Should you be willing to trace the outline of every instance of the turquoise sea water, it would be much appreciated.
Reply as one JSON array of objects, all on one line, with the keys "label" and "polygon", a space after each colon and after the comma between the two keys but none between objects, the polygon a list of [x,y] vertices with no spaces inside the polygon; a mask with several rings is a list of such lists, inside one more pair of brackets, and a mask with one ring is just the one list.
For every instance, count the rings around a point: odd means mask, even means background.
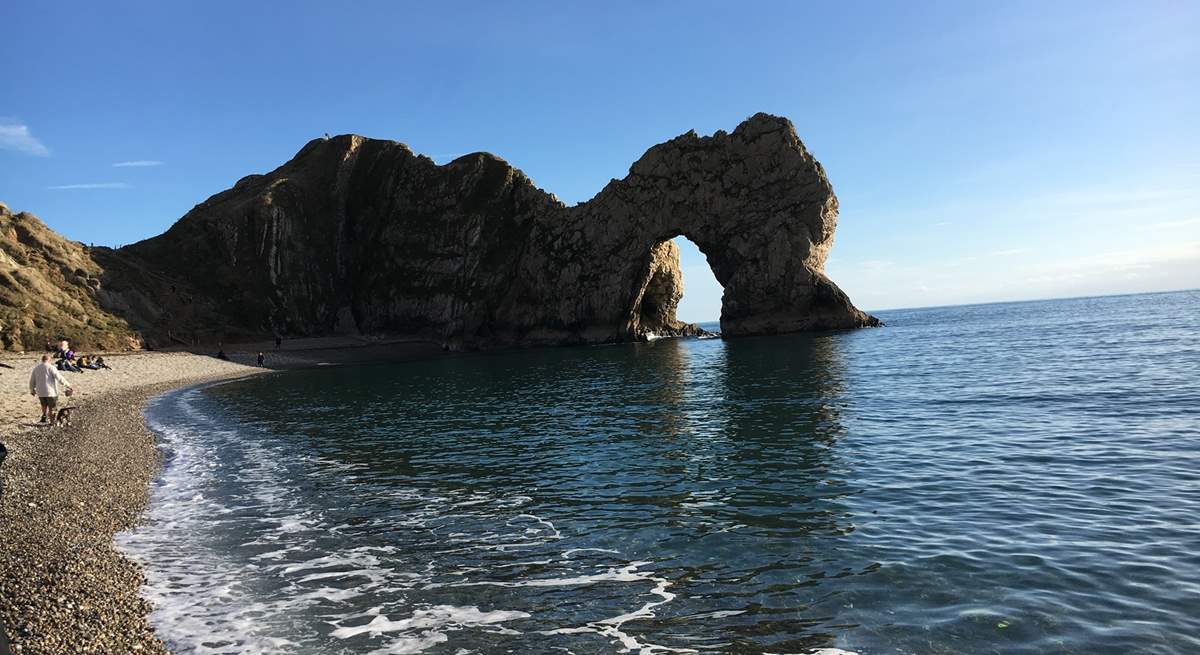
[{"label": "turquoise sea water", "polygon": [[1200,291],[1163,294],[879,312],[886,329],[736,340],[662,340],[646,344],[520,351],[376,366],[315,369],[167,394],[147,410],[168,458],[144,526],[120,538],[122,548],[145,565],[155,628],[180,653],[806,653],[826,646],[864,653],[1198,653],[1200,645]]}]

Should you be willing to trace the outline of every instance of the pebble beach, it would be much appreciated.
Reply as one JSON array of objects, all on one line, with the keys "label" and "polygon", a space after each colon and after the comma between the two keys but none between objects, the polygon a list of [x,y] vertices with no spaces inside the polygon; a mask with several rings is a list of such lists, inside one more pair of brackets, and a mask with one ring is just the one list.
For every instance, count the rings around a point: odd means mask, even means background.
[{"label": "pebble beach", "polygon": [[145,353],[106,356],[112,370],[64,373],[75,388],[73,397],[60,399],[60,406],[77,406],[68,427],[39,426],[37,401],[28,392],[29,371],[40,359],[40,353],[0,358],[13,369],[0,368],[0,439],[8,448],[8,458],[0,468],[3,493],[0,503],[0,617],[16,654],[113,653],[168,653],[147,624],[148,603],[138,596],[143,577],[137,566],[114,550],[113,535],[134,525],[147,502],[148,485],[160,468],[154,438],[144,424],[141,409],[148,398],[176,387],[258,374],[267,370],[190,353]]}]

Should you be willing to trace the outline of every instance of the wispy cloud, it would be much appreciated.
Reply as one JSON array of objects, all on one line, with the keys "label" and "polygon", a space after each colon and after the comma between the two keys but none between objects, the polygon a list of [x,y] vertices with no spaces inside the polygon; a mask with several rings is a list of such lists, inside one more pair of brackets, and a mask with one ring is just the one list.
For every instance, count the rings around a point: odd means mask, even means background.
[{"label": "wispy cloud", "polygon": [[27,125],[11,118],[0,118],[0,150],[10,150],[43,157],[51,155],[49,149],[39,140],[33,136]]},{"label": "wispy cloud", "polygon": [[155,167],[164,165],[164,162],[156,160],[134,160],[130,161],[125,161],[112,164],[113,167]]},{"label": "wispy cloud", "polygon": [[1200,225],[1200,217],[1196,218],[1159,222],[1151,224],[1147,227],[1154,229],[1168,229],[1196,225]]},{"label": "wispy cloud", "polygon": [[1195,215],[1200,196],[1194,183],[1175,180],[1173,184],[1166,186],[1147,185],[1118,190],[1105,187],[1086,187],[1029,198],[1026,206],[1037,210],[1009,209],[1032,217],[1040,214],[1067,225],[1085,225],[1087,229],[1094,229],[1100,225],[1124,225],[1138,224],[1154,226],[1160,223],[1167,223],[1166,227],[1174,227],[1175,221]]},{"label": "wispy cloud", "polygon": [[[1085,247],[1077,248],[1082,254],[1075,256],[1065,252],[1056,252],[1033,261],[980,258],[973,267],[940,267],[922,262],[912,264],[900,263],[884,270],[871,270],[861,266],[840,268],[835,278],[840,286],[863,307],[877,308],[1001,301],[1024,299],[1157,291],[1195,287],[1200,275],[1200,240],[1183,241],[1178,239],[1168,244],[1151,244],[1094,252]],[[1042,247],[1030,250],[1042,255]]]},{"label": "wispy cloud", "polygon": [[1007,249],[995,251],[988,253],[989,256],[1010,256],[1020,254],[1027,252],[1030,249],[1024,248],[1016,248],[1012,249]]},{"label": "wispy cloud", "polygon": [[1138,270],[1178,261],[1200,261],[1200,241],[1185,241],[1156,246],[1148,246],[1103,252],[1047,262],[1042,266],[1055,271],[1075,271],[1087,274],[1104,272]]},{"label": "wispy cloud", "polygon": [[95,189],[127,189],[134,188],[130,184],[122,182],[108,182],[104,183],[92,183],[74,184],[50,186],[45,187],[50,190],[72,190]]}]

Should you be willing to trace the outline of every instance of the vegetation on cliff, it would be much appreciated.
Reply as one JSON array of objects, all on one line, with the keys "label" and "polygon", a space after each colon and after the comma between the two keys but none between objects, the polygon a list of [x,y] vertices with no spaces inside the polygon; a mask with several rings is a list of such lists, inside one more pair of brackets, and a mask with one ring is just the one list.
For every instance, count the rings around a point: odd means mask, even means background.
[{"label": "vegetation on cliff", "polygon": [[126,320],[102,307],[105,271],[96,261],[93,248],[63,238],[30,213],[13,213],[0,202],[0,342],[7,351],[30,351],[44,349],[47,339],[69,336],[78,347],[86,349],[122,349],[141,347],[138,333]]}]

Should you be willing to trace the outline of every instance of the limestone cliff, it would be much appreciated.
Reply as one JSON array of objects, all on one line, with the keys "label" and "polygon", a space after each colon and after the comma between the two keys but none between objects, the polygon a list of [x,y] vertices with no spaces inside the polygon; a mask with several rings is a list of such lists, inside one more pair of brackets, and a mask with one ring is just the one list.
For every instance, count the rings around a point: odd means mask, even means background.
[{"label": "limestone cliff", "polygon": [[622,180],[614,180],[590,201],[570,208],[534,185],[526,175],[491,154],[475,153],[441,166],[397,142],[347,135],[311,141],[290,161],[266,175],[251,175],[197,206],[162,235],[115,251],[96,250],[95,264],[106,272],[105,286],[94,297],[156,341],[194,342],[268,335],[377,334],[419,335],[458,348],[635,340],[651,334],[685,334],[695,330],[674,317],[683,290],[678,251],[671,239],[681,234],[700,246],[724,290],[721,326],[727,336],[871,326],[878,321],[856,309],[822,271],[836,225],[838,202],[820,164],[807,152],[788,120],[759,113],[730,132],[703,138],[691,132],[650,149]]},{"label": "limestone cliff", "polygon": [[614,180],[593,199],[536,223],[520,277],[529,289],[559,289],[567,293],[547,293],[560,303],[556,313],[540,317],[542,326],[556,322],[599,336],[632,337],[643,311],[634,292],[647,276],[646,254],[665,240],[681,234],[700,247],[723,289],[721,328],[729,336],[873,326],[879,321],[855,308],[845,294],[824,275],[823,267],[836,227],[838,201],[821,165],[806,151],[789,120],[759,113],[731,132],[700,138],[693,131],[650,149],[623,180]]},{"label": "limestone cliff", "polygon": [[[788,120],[759,113],[731,132],[701,138],[692,132],[650,149],[621,181],[613,181],[591,201],[569,208],[535,186],[525,175],[493,155],[476,153],[441,166],[398,143],[347,135],[308,143],[293,159],[268,175],[250,176],[193,209],[164,235],[127,247],[120,254],[177,280],[176,291],[212,304],[204,310],[154,317],[159,332],[167,328],[177,335],[220,325],[223,332],[306,334],[351,333],[416,333],[457,346],[480,347],[508,344],[591,342],[638,339],[649,333],[680,333],[674,313],[681,294],[678,255],[669,239],[682,234],[700,246],[725,290],[721,322],[727,336],[874,325],[822,272],[836,225],[838,203],[821,165],[806,151]],[[163,306],[183,306],[172,298]]]}]

